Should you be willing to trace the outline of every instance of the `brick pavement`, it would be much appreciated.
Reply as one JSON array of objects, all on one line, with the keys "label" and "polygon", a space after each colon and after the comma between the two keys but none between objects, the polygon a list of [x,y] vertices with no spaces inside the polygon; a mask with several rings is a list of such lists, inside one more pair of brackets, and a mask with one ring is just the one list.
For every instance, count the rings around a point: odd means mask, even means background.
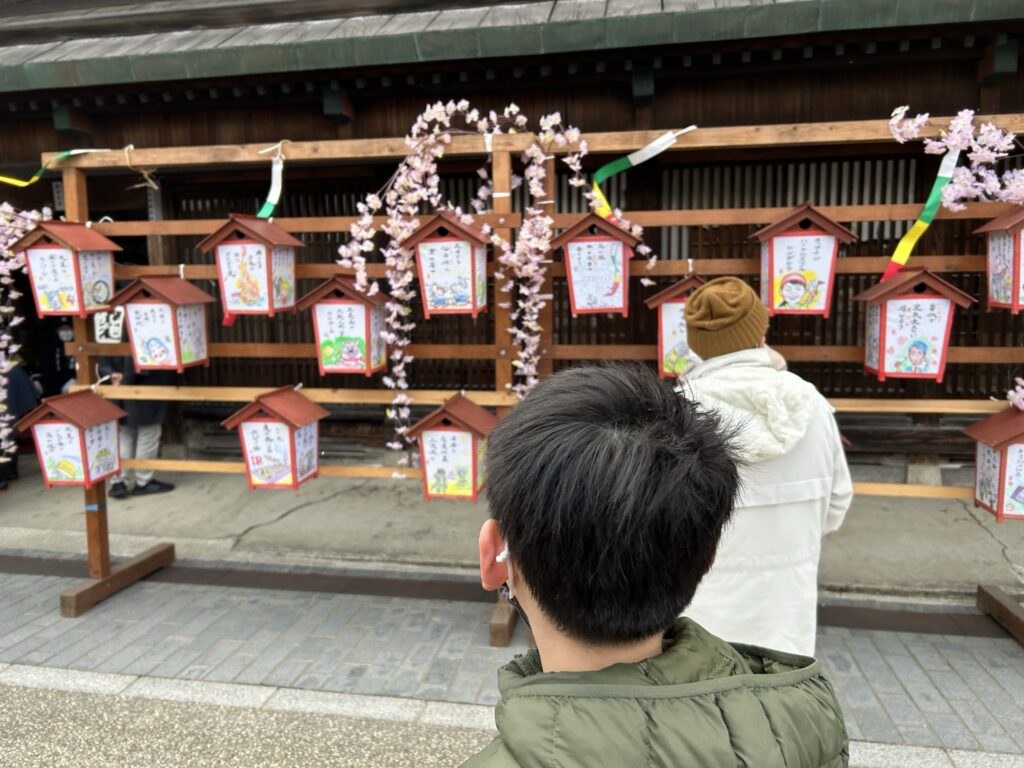
[{"label": "brick pavement", "polygon": [[[141,582],[77,619],[62,619],[57,612],[57,593],[76,580],[62,577],[0,574],[0,663],[63,668],[125,675],[219,682],[481,704],[496,702],[495,668],[526,647],[527,635],[520,625],[509,648],[494,649],[487,646],[490,604]],[[852,740],[1024,754],[1024,649],[1011,640],[822,627],[817,651],[844,708]]]}]

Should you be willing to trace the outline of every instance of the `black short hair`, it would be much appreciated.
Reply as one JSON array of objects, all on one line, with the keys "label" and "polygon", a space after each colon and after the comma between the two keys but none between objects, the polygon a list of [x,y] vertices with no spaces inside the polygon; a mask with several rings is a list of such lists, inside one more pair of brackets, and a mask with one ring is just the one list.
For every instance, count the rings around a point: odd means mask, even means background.
[{"label": "black short hair", "polygon": [[525,581],[546,615],[571,637],[594,644],[615,644],[638,640],[668,629],[694,596],[698,584],[711,565],[721,533],[732,512],[738,481],[737,464],[729,437],[716,416],[702,411],[659,379],[651,370],[635,364],[567,369],[540,383],[504,417],[488,438],[486,492],[492,514]]}]

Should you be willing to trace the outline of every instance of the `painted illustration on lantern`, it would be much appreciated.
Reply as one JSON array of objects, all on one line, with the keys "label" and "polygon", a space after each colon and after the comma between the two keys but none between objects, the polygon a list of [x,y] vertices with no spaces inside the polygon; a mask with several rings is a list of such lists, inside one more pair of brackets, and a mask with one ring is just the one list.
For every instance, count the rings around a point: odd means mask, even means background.
[{"label": "painted illustration on lantern", "polygon": [[991,302],[1003,304],[1011,304],[1014,298],[1013,273],[1013,261],[1014,239],[1013,235],[1004,231],[994,231],[988,233],[989,264],[989,296]]},{"label": "painted illustration on lantern", "polygon": [[179,338],[182,362],[186,364],[196,360],[201,360],[207,358],[206,333],[206,321],[205,310],[202,305],[184,305],[176,308]]},{"label": "painted illustration on lantern", "polygon": [[386,352],[386,346],[384,340],[381,335],[384,327],[384,307],[375,307],[370,310],[370,328],[369,339],[371,367],[375,368],[385,364]]},{"label": "painted illustration on lantern", "polygon": [[801,271],[799,272],[790,272],[782,276],[776,293],[774,308],[781,310],[803,310],[821,308],[823,297],[821,293],[822,283],[816,277],[814,271]]},{"label": "painted illustration on lantern", "polygon": [[43,468],[49,482],[80,482],[84,480],[84,464],[78,431],[73,425],[65,423],[40,423],[35,426],[35,435],[43,461]]},{"label": "painted illustration on lantern", "polygon": [[325,370],[350,370],[361,371],[366,368],[365,310],[362,305],[355,302],[323,302],[315,306],[316,320],[320,338],[319,352],[322,366]]},{"label": "painted illustration on lantern", "polygon": [[691,354],[687,344],[687,338],[685,316],[685,302],[678,302],[663,303],[660,309],[663,353],[662,368],[664,373],[678,376],[684,372],[691,358]]},{"label": "painted illustration on lantern", "polygon": [[105,252],[81,251],[79,255],[79,264],[84,303],[87,309],[91,309],[101,307],[107,304],[113,294],[113,278],[111,253]]},{"label": "painted illustration on lantern", "polygon": [[485,306],[487,297],[487,261],[486,246],[476,248],[476,284],[475,288],[476,294],[476,305],[479,309]]},{"label": "painted illustration on lantern", "polygon": [[574,296],[574,303],[577,310],[621,309],[623,302],[623,278],[622,273],[624,245],[619,241],[610,239],[580,239],[569,242],[567,247],[569,264],[567,268],[572,271],[572,285]]},{"label": "painted illustration on lantern", "polygon": [[1007,467],[1006,467],[1003,503],[1003,510],[1004,514],[1017,516],[1024,515],[1024,444],[1017,443],[1008,446],[1006,456]]},{"label": "painted illustration on lantern", "polygon": [[473,437],[469,432],[458,430],[427,430],[419,437],[424,447],[425,471],[429,481],[430,493],[437,495],[467,497],[473,496],[472,477],[473,451]]},{"label": "painted illustration on lantern", "polygon": [[774,282],[773,309],[783,311],[824,311],[827,307],[827,294],[832,272],[836,243],[836,237],[829,235],[802,235],[790,236],[780,235],[772,237]]},{"label": "painted illustration on lantern", "polygon": [[273,280],[274,305],[277,309],[294,306],[295,302],[295,265],[294,248],[287,246],[274,246],[271,256]]},{"label": "painted illustration on lantern", "polygon": [[248,243],[225,243],[216,247],[227,312],[249,312],[269,309],[269,296],[266,267],[266,249],[262,244]]},{"label": "painted illustration on lantern", "polygon": [[299,483],[314,473],[317,469],[318,423],[314,421],[300,428],[295,431],[296,467],[297,478]]},{"label": "painted illustration on lantern", "polygon": [[35,292],[38,298],[40,311],[48,312],[77,312],[79,307],[75,276],[74,258],[71,249],[47,246],[30,248],[27,251],[30,272]]},{"label": "painted illustration on lantern", "polygon": [[155,303],[128,303],[127,310],[131,338],[137,363],[142,366],[165,367],[177,365],[173,332],[173,323],[170,305]]},{"label": "painted illustration on lantern", "polygon": [[84,438],[88,460],[90,478],[94,482],[115,472],[117,468],[118,445],[117,440],[117,423],[112,420],[85,429]]},{"label": "painted illustration on lantern", "polygon": [[935,375],[940,369],[948,319],[952,310],[950,299],[936,297],[925,299],[890,300],[887,304],[886,319],[885,359],[887,372],[920,375]]},{"label": "painted illustration on lantern", "polygon": [[424,297],[428,311],[463,310],[473,309],[471,286],[474,280],[472,272],[471,244],[462,239],[443,239],[425,240],[417,246],[418,256],[424,283],[427,287]]},{"label": "painted illustration on lantern", "polygon": [[1000,477],[1000,452],[982,442],[978,442],[976,457],[976,497],[980,502],[993,510],[997,509],[998,501]]},{"label": "painted illustration on lantern", "polygon": [[284,423],[271,421],[248,421],[241,424],[243,441],[247,457],[247,461],[253,485],[292,485],[292,473],[288,427]]},{"label": "painted illustration on lantern", "polygon": [[879,362],[880,342],[880,336],[881,306],[877,304],[868,304],[867,307],[865,348],[866,352],[865,363],[868,368],[877,370]]}]

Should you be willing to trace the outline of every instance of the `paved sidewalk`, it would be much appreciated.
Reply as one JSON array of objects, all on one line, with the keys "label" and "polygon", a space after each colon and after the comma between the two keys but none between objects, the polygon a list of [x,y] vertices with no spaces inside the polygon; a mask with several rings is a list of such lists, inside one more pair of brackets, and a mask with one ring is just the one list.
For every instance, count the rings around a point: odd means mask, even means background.
[{"label": "paved sidewalk", "polygon": [[[137,584],[77,619],[61,619],[57,610],[58,591],[76,580],[61,577],[0,574],[0,664],[16,665],[0,672],[0,683],[28,665],[115,674],[489,705],[497,700],[494,669],[526,647],[527,636],[520,624],[509,648],[494,649],[487,646],[490,604],[144,582]],[[819,655],[840,696],[852,739],[893,744],[1024,754],[1024,651],[1014,640],[827,628],[820,632]]]}]

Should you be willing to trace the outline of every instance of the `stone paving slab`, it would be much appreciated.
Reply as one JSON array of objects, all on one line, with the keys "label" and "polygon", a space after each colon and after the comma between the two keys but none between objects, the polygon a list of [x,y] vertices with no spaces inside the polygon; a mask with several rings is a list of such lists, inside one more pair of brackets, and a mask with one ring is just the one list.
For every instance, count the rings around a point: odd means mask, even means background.
[{"label": "stone paving slab", "polygon": [[[74,620],[59,617],[57,594],[73,579],[0,574],[0,683],[30,686],[34,667],[43,682],[62,677],[47,669],[59,668],[112,675],[125,694],[183,701],[196,689],[214,697],[207,702],[221,705],[238,695],[242,704],[303,712],[355,716],[368,697],[381,697],[382,711],[430,713],[430,722],[440,726],[458,716],[423,701],[490,706],[498,700],[495,669],[528,647],[528,634],[520,623],[509,648],[488,647],[491,604],[145,582],[138,583]],[[1013,640],[824,627],[819,632],[818,657],[837,690],[852,740],[936,748],[944,759],[957,750],[1024,754],[1024,650]],[[267,700],[252,701],[253,690],[271,691]]]}]

